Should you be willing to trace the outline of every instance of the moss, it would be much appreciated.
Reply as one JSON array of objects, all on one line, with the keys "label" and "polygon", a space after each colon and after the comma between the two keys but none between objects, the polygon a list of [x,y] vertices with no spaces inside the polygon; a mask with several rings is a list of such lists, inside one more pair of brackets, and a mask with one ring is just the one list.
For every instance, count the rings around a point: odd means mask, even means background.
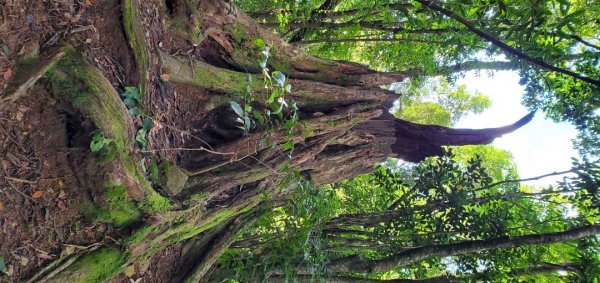
[{"label": "moss", "polygon": [[130,146],[131,142],[132,131],[128,127],[131,122],[126,110],[119,96],[111,85],[98,70],[90,66],[72,49],[68,49],[64,57],[56,63],[54,67],[50,69],[47,75],[54,89],[54,93],[59,94],[72,103],[75,108],[94,121],[97,127],[101,129],[104,134],[114,140],[118,150],[124,150]]},{"label": "moss", "polygon": [[287,58],[285,54],[279,54],[279,52],[274,48],[270,50],[271,55],[271,59],[267,62],[271,66],[272,70],[276,70],[281,72],[287,75],[285,76],[288,76],[292,68],[290,62],[288,61],[289,57],[288,56]]},{"label": "moss", "polygon": [[[65,55],[48,74],[54,89],[72,103],[74,107],[92,120],[105,136],[113,140],[116,147],[118,162],[124,168],[126,175],[134,179],[144,190],[146,197],[139,203],[139,207],[146,212],[166,211],[172,207],[171,203],[153,190],[142,172],[129,152],[132,146],[133,134],[131,119],[119,96],[110,84],[99,71],[85,63],[72,49]],[[130,212],[135,210],[137,217],[139,213],[132,202],[128,202],[122,209],[112,213],[105,212],[100,214],[101,219],[123,226],[129,220],[126,215],[119,215],[119,211],[126,210]],[[110,186],[115,186],[120,184],[114,183]]]},{"label": "moss", "polygon": [[210,196],[210,194],[206,192],[202,192],[193,194],[189,197],[189,201],[193,203],[196,203],[206,201]]},{"label": "moss", "polygon": [[127,225],[140,218],[141,215],[136,205],[127,195],[126,188],[122,186],[106,187],[104,194],[105,202],[101,208],[99,208],[96,216],[96,220],[109,222],[119,227]]},{"label": "moss", "polygon": [[146,212],[162,212],[167,211],[173,208],[171,201],[167,198],[152,190],[144,199],[142,202],[141,208]]},{"label": "moss", "polygon": [[235,22],[231,28],[230,31],[231,35],[233,39],[236,43],[242,43],[247,36],[245,26],[238,22]]},{"label": "moss", "polygon": [[144,227],[137,230],[124,240],[124,243],[130,246],[142,243],[147,237],[150,234],[156,230],[157,226],[144,226]]},{"label": "moss", "polygon": [[58,275],[59,276],[53,278],[52,282],[103,282],[111,278],[122,271],[122,266],[125,262],[127,257],[125,253],[113,248],[105,247],[90,253],[84,256]]},{"label": "moss", "polygon": [[[237,72],[213,67],[211,66],[202,66],[204,67],[195,68],[194,73],[194,77],[193,79],[195,84],[211,89],[218,90],[222,89],[225,85],[227,91],[225,92],[234,93],[244,93],[249,82],[247,78],[247,74]],[[253,83],[253,88],[256,88],[256,79]]]},{"label": "moss", "polygon": [[202,25],[200,21],[195,20],[192,25],[191,32],[191,38],[192,42],[196,44],[200,44],[204,39],[204,37],[202,33]]},{"label": "moss", "polygon": [[316,132],[314,128],[313,128],[309,125],[301,125],[301,136],[305,139],[310,137],[315,136]]}]

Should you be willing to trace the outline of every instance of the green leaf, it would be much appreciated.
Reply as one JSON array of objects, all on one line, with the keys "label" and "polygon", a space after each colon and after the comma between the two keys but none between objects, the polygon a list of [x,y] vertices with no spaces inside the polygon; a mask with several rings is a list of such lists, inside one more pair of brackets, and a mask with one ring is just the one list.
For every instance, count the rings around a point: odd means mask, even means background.
[{"label": "green leaf", "polygon": [[92,140],[92,142],[90,144],[90,148],[92,152],[96,153],[101,151],[104,145],[105,144],[101,141]]},{"label": "green leaf", "polygon": [[259,112],[255,111],[253,114],[255,119],[257,120],[259,124],[264,124],[266,120],[264,116],[264,115]]},{"label": "green leaf", "polygon": [[4,257],[1,257],[0,255],[0,273],[8,274],[7,273],[6,266]]},{"label": "green leaf", "polygon": [[271,104],[274,103],[276,97],[276,93],[274,90],[269,97],[266,102],[267,104]]},{"label": "green leaf", "polygon": [[136,100],[130,97],[126,97],[123,101],[126,107],[128,108],[132,108],[136,106],[137,102]]},{"label": "green leaf", "polygon": [[285,151],[290,151],[294,149],[294,142],[292,140],[288,140],[285,144],[282,145],[282,149]]},{"label": "green leaf", "polygon": [[260,48],[263,49],[266,47],[264,40],[260,38],[257,38],[254,42],[255,45]]},{"label": "green leaf", "polygon": [[125,92],[121,94],[123,97],[132,99],[136,101],[139,101],[140,97],[139,96],[139,90],[135,87],[126,87],[124,88]]},{"label": "green leaf", "polygon": [[157,181],[159,177],[159,171],[158,166],[156,160],[153,159],[151,163],[150,170],[150,177],[153,181]]},{"label": "green leaf", "polygon": [[129,112],[130,116],[134,117],[138,115],[139,112],[137,108],[135,107],[128,109],[128,114]]},{"label": "green leaf", "polygon": [[230,101],[231,108],[233,109],[236,114],[240,117],[244,117],[244,112],[241,106],[235,101]]},{"label": "green leaf", "polygon": [[273,79],[274,77],[275,83],[279,86],[284,86],[286,78],[286,76],[282,73],[279,71],[275,71],[272,73]]},{"label": "green leaf", "polygon": [[153,123],[152,119],[148,118],[144,118],[143,123],[143,129],[147,132],[153,127]]},{"label": "green leaf", "polygon": [[135,137],[136,141],[137,141],[141,148],[145,148],[147,144],[146,133],[146,131],[142,128],[138,130]]},{"label": "green leaf", "polygon": [[251,127],[251,121],[249,117],[247,116],[245,116],[244,119],[244,127],[247,132]]},{"label": "green leaf", "polygon": [[2,47],[2,51],[4,56],[8,56],[9,54],[9,49],[7,45],[8,44],[3,44]]}]

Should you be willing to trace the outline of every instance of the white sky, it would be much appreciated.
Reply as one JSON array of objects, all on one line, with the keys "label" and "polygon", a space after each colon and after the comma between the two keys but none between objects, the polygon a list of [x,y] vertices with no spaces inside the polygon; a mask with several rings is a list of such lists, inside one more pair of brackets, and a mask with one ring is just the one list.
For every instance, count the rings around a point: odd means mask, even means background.
[{"label": "white sky", "polygon": [[[527,178],[559,171],[571,169],[571,157],[578,155],[573,147],[571,141],[577,133],[574,127],[567,123],[556,123],[549,119],[545,119],[544,114],[539,110],[531,122],[518,130],[495,140],[493,144],[498,148],[507,150],[511,152],[517,165],[521,178]],[[492,104],[490,108],[481,114],[467,116],[460,120],[455,127],[460,128],[485,128],[502,126],[513,123],[528,113],[527,109],[521,104],[522,95],[525,87],[518,85],[519,77],[517,73],[509,71],[496,72],[493,77],[488,77],[483,71],[479,77],[473,72],[468,72],[465,78],[459,80],[456,84],[465,84],[469,90],[478,90],[491,98]],[[527,184],[542,186],[552,184],[563,177],[550,177],[537,181],[528,182]]]}]

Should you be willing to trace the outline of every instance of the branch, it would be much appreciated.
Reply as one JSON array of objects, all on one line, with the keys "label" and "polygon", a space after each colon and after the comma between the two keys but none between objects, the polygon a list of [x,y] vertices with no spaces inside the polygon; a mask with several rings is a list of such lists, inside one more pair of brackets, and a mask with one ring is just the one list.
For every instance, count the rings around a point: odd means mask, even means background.
[{"label": "branch", "polygon": [[513,237],[506,237],[493,239],[468,241],[450,244],[426,246],[392,254],[385,258],[377,260],[370,260],[362,258],[357,255],[345,257],[332,261],[329,267],[337,272],[382,272],[399,267],[408,265],[433,257],[440,257],[460,255],[493,250],[519,247],[524,246],[546,244],[576,240],[582,238],[598,234],[600,233],[600,224],[580,227],[565,231],[550,233],[535,234]]},{"label": "branch", "polygon": [[[377,30],[396,33],[427,34],[439,34],[462,31],[461,29],[453,28],[442,28],[420,29],[409,30],[399,26],[402,22],[390,25],[382,21],[364,22],[314,22],[293,22],[288,24],[288,28],[303,29],[335,29],[358,26],[361,28]],[[264,24],[267,27],[275,27],[279,25],[278,23]],[[290,40],[290,42],[298,42],[302,40],[302,38],[295,40]]]},{"label": "branch", "polygon": [[[290,42],[300,41],[301,40],[305,37],[309,30],[308,28],[301,28],[295,31],[294,31],[290,38]],[[341,0],[325,0],[317,10],[332,10],[338,5]],[[312,22],[317,22],[321,20],[322,16],[319,13],[312,11],[309,17],[309,21]]]},{"label": "branch", "polygon": [[519,183],[529,181],[539,180],[540,179],[553,176],[557,176],[575,172],[577,171],[575,169],[572,169],[568,170],[556,172],[555,172],[542,175],[528,178],[520,179],[510,179],[496,182],[478,189],[474,191],[480,191],[492,188],[499,185],[510,183]]},{"label": "branch", "polygon": [[600,51],[600,46],[594,44],[590,42],[585,40],[579,36],[577,35],[570,35],[570,37],[579,42],[587,46],[595,49]]},{"label": "branch", "polygon": [[433,73],[429,72],[429,73],[421,69],[411,69],[404,72],[407,76],[411,77],[420,76],[434,76],[476,70],[517,70],[519,66],[518,62],[504,61],[484,61],[475,60],[471,61],[467,61],[455,64],[456,65],[442,66],[437,68]]},{"label": "branch", "polygon": [[323,38],[311,40],[305,40],[294,43],[303,45],[319,43],[333,43],[354,42],[399,42],[404,43],[415,42],[431,44],[448,44],[448,41],[441,41],[418,39],[411,39],[389,38],[373,38],[357,37],[353,38]]},{"label": "branch", "polygon": [[[311,11],[311,17],[315,18],[315,14],[319,19],[326,18],[332,20],[338,19],[347,16],[353,16],[364,13],[365,9],[352,9],[341,11],[337,11],[330,9],[319,9]],[[265,20],[278,14],[293,14],[296,12],[294,10],[286,9],[275,9],[277,10],[265,11],[260,11],[246,12],[251,18]],[[368,15],[374,15],[385,11],[394,10],[398,10],[402,8],[408,9],[414,7],[410,4],[405,4],[397,3],[395,4],[391,4],[383,5],[378,7],[374,7],[374,11],[369,11]]]},{"label": "branch", "polygon": [[442,146],[474,145],[491,143],[494,139],[506,134],[514,131],[531,121],[535,112],[531,112],[513,124],[504,127],[483,129],[455,129],[434,125],[422,125],[394,118],[393,118],[396,142],[391,147],[392,152],[401,158],[407,161],[418,162],[427,157],[440,155],[443,153]]},{"label": "branch", "polygon": [[491,35],[475,27],[472,23],[465,19],[442,7],[427,0],[415,0],[418,2],[432,10],[437,11],[461,23],[469,30],[485,40],[495,45],[501,49],[518,58],[543,68],[557,72],[594,85],[600,87],[600,81],[590,78],[574,72],[551,65],[540,59],[529,55],[517,49],[512,47]]},{"label": "branch", "polygon": [[[449,283],[462,282],[464,281],[454,277],[448,276],[440,276],[428,278],[420,279],[371,279],[341,275],[332,275],[332,276],[321,278],[325,280],[324,282],[337,283],[351,283],[355,282],[368,283],[436,283]],[[319,282],[315,276],[310,274],[298,274],[293,277],[300,282]],[[269,276],[269,282],[287,282],[285,275],[276,274]]]}]

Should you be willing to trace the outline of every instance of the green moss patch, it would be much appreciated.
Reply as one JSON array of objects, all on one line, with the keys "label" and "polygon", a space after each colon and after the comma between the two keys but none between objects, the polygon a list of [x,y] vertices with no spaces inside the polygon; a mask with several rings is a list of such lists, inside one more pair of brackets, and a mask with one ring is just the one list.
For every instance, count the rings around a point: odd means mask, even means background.
[{"label": "green moss patch", "polygon": [[126,254],[116,249],[105,247],[85,255],[64,271],[57,277],[53,278],[53,282],[103,282],[111,278],[122,271],[122,266],[126,260]]},{"label": "green moss patch", "polygon": [[98,210],[96,217],[97,220],[112,223],[119,227],[125,226],[140,218],[141,214],[136,205],[127,195],[125,187],[121,186],[116,186],[112,187],[107,187],[104,193],[105,203]]}]

